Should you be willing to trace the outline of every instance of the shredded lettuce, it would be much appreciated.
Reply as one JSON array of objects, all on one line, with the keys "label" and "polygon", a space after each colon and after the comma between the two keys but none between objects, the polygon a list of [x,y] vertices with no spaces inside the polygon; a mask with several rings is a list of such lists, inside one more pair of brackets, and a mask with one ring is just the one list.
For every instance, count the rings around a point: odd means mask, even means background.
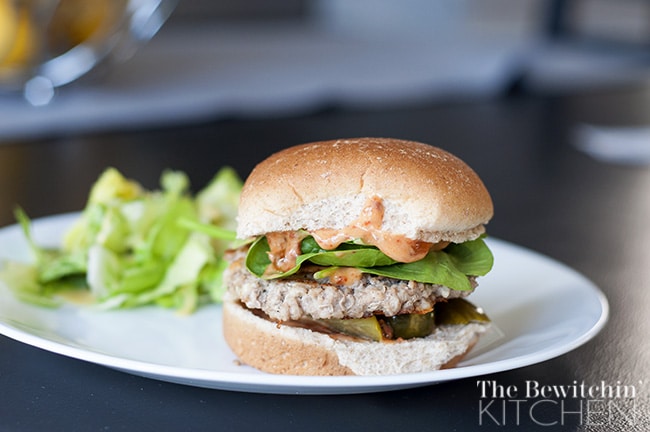
[{"label": "shredded lettuce", "polygon": [[[269,271],[271,263],[268,254],[270,249],[265,236],[256,239],[249,249],[246,260],[246,266],[253,274],[265,279],[283,278],[296,273],[305,262],[327,267],[354,267],[365,273],[398,279],[441,285],[460,291],[470,290],[472,286],[467,276],[483,276],[491,270],[493,263],[493,255],[482,238],[458,244],[451,244],[443,250],[430,252],[421,260],[410,263],[402,263],[394,261],[375,247],[347,242],[333,250],[322,250],[311,236],[307,236],[301,243],[301,253],[297,258],[294,267],[284,272]],[[329,271],[317,272],[316,277],[326,277]]]},{"label": "shredded lettuce", "polygon": [[[61,297],[68,289],[84,289],[91,293],[96,305],[102,308],[130,308],[148,305],[158,305],[175,309],[181,313],[192,313],[201,303],[220,301],[224,291],[221,274],[225,268],[222,253],[235,236],[230,230],[233,226],[242,182],[232,168],[224,168],[194,197],[189,193],[190,183],[186,174],[179,171],[164,171],[160,177],[160,190],[147,190],[134,181],[127,179],[115,168],[107,168],[91,188],[86,206],[70,228],[64,233],[61,248],[52,250],[39,247],[32,237],[29,217],[19,208],[15,214],[34,257],[34,263],[8,263],[0,272],[0,276],[20,299],[44,306],[55,306],[61,303]],[[215,230],[223,233],[222,238],[216,239],[204,231]]]},{"label": "shredded lettuce", "polygon": [[222,254],[234,239],[234,231],[236,228],[236,218],[238,211],[240,192],[243,186],[243,182],[237,174],[235,170],[229,167],[224,167],[218,171],[210,183],[201,191],[196,196],[196,203],[199,214],[199,221],[211,227],[215,230],[219,230],[232,233],[231,238],[225,238],[217,236],[212,236],[212,245],[215,249],[217,254]]}]

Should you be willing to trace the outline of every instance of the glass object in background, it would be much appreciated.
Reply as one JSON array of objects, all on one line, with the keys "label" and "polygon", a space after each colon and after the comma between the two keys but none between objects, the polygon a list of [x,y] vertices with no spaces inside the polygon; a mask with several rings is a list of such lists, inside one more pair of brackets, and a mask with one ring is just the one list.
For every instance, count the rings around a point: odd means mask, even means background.
[{"label": "glass object in background", "polygon": [[46,105],[53,98],[56,88],[67,84],[83,76],[101,63],[111,60],[124,60],[132,55],[140,44],[150,39],[159,29],[176,5],[177,0],[0,0],[0,90],[4,93],[22,91],[26,99],[33,105]]}]

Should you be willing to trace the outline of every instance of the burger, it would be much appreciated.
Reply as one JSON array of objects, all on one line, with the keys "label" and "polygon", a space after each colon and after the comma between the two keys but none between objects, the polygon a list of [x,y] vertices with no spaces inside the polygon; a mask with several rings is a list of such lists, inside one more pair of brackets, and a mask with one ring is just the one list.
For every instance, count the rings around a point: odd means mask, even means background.
[{"label": "burger", "polygon": [[228,267],[223,274],[227,292],[223,305],[223,333],[226,341],[240,362],[269,373],[299,375],[379,375],[421,372],[456,366],[490,325],[487,315],[465,299],[477,288],[477,279],[491,270],[494,259],[484,240],[485,226],[494,214],[491,197],[477,174],[463,161],[442,149],[418,142],[384,138],[360,138],[310,143],[281,150],[256,165],[244,183],[238,210],[237,235],[245,245],[227,252]]}]

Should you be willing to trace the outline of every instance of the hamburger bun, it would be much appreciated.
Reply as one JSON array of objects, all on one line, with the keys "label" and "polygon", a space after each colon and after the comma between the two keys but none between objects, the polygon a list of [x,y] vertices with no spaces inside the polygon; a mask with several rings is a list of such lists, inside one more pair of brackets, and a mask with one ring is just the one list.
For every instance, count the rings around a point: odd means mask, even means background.
[{"label": "hamburger bun", "polygon": [[382,198],[385,209],[382,230],[410,238],[429,242],[448,241],[459,242],[476,238],[485,231],[483,226],[493,216],[493,206],[489,193],[478,176],[465,162],[445,151],[423,143],[385,138],[359,138],[305,144],[289,148],[272,155],[256,166],[247,179],[240,199],[237,234],[241,239],[270,232],[304,229],[343,228],[358,218],[369,197],[376,196]]}]

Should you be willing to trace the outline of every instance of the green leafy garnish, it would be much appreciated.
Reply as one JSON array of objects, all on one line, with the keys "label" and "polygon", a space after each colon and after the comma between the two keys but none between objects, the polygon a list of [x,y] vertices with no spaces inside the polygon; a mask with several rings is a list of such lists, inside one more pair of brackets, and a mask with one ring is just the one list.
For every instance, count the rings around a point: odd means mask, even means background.
[{"label": "green leafy garnish", "polygon": [[[269,270],[271,262],[268,255],[270,249],[265,236],[256,239],[249,249],[246,261],[247,268],[258,277],[269,279],[286,277],[296,273],[305,262],[327,267],[353,267],[365,273],[397,279],[442,285],[457,290],[470,290],[472,286],[467,276],[483,276],[491,270],[493,263],[493,256],[482,238],[460,244],[451,244],[442,250],[429,252],[423,259],[410,263],[400,263],[388,257],[376,247],[348,242],[342,244],[334,250],[325,250],[319,247],[311,235],[301,241],[301,254],[297,257],[295,267],[283,272]],[[316,277],[327,275],[327,270],[317,273]]]}]

